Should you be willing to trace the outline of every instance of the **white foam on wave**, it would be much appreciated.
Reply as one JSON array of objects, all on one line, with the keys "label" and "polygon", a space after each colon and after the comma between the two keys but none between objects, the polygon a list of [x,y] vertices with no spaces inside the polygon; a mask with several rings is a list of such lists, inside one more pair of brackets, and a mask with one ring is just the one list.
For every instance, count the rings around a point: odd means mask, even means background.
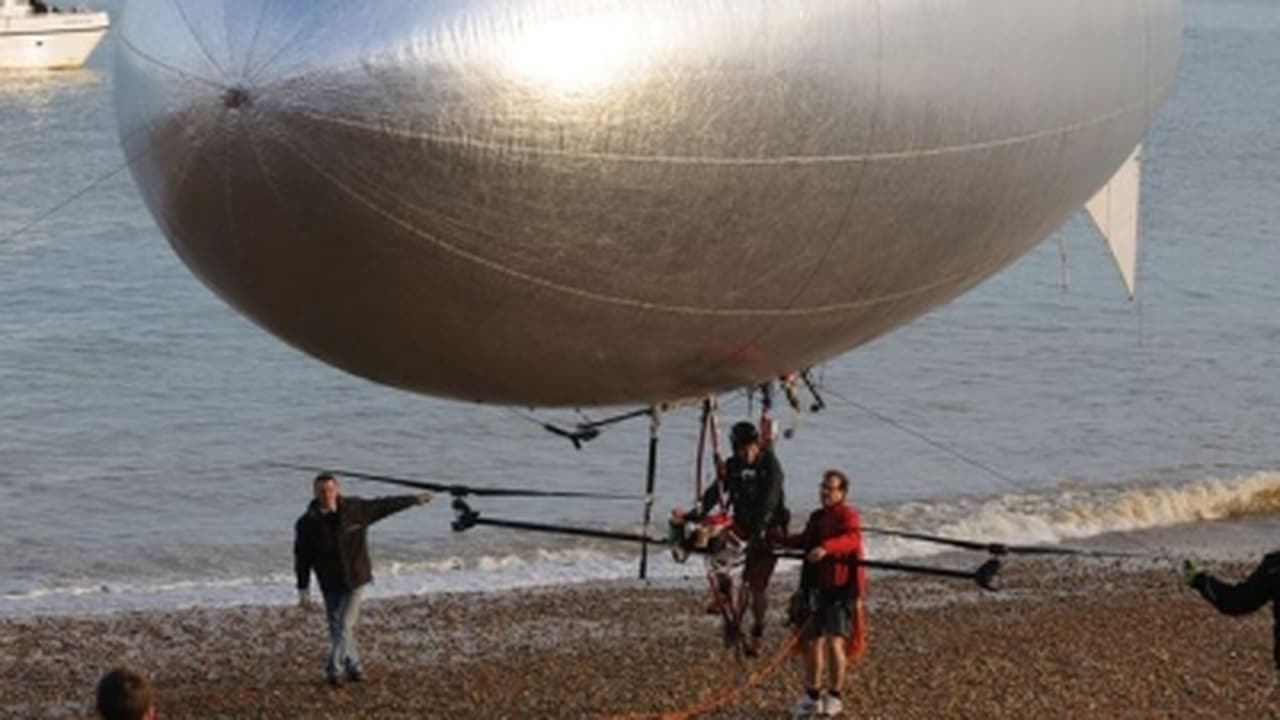
[{"label": "white foam on wave", "polygon": [[[1059,489],[1042,493],[1010,494],[994,498],[917,502],[863,509],[863,524],[986,542],[1029,544],[1057,544],[1107,534],[1137,531],[1202,521],[1280,514],[1280,473],[1262,472],[1229,479],[1207,479],[1185,484]],[[484,592],[635,578],[638,552],[630,545],[561,546],[556,548],[535,545],[536,535],[530,543],[516,552],[428,557],[420,561],[375,563],[376,582],[367,590],[367,597],[380,598],[456,592]],[[297,601],[292,573],[275,573],[243,578],[105,582],[40,588],[0,596],[0,617],[64,614],[80,615],[127,611],[250,605],[286,605]],[[939,553],[939,545],[867,534],[868,557],[886,560]],[[684,564],[675,563],[663,547],[651,547],[647,575],[659,581],[701,576],[703,568],[695,558]]]},{"label": "white foam on wave", "polygon": [[[965,499],[943,503],[910,503],[895,507],[869,509],[863,521],[869,526],[890,526],[938,535],[992,542],[1028,544],[1053,544],[1113,533],[1125,533],[1197,522],[1280,514],[1280,473],[1260,472],[1228,479],[1211,478],[1184,484],[1061,489],[1039,494],[1011,494],[992,499]],[[939,552],[936,545],[869,535],[867,542],[870,551],[880,556],[912,556]]]},{"label": "white foam on wave", "polygon": [[[483,592],[633,578],[637,571],[637,552],[624,546],[621,552],[608,550],[531,548],[527,557],[510,554],[439,558],[417,562],[375,563],[375,582],[366,589],[366,599],[449,593]],[[170,610],[193,607],[280,606],[297,602],[294,575],[284,573],[254,577],[219,580],[183,580],[160,582],[127,582],[88,584],[34,589],[24,592],[0,595],[0,617],[26,617],[40,615],[93,615],[135,611]],[[658,580],[670,580],[701,573],[701,565],[677,565],[661,547],[650,551],[648,577]],[[311,592],[318,594],[314,581]]]}]

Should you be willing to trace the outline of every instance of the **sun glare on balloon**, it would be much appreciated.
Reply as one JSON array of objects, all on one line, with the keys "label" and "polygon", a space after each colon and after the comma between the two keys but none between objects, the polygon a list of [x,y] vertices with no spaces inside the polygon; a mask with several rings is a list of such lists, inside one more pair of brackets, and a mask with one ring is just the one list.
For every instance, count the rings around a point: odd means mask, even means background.
[{"label": "sun glare on balloon", "polygon": [[504,64],[513,75],[555,92],[568,95],[592,94],[610,86],[631,66],[641,61],[644,50],[642,36],[632,22],[622,15],[612,14],[549,20],[527,28],[503,53]]}]

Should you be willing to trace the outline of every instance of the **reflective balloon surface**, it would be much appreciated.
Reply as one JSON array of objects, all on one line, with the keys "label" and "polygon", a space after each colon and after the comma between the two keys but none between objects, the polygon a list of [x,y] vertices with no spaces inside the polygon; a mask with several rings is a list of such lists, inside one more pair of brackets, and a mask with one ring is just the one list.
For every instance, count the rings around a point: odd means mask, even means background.
[{"label": "reflective balloon surface", "polygon": [[794,0],[376,0],[131,0],[118,26],[117,102],[122,141],[149,207],[183,261],[221,297],[285,341],[347,371],[409,390],[464,399],[528,405],[583,405],[658,401],[724,390],[815,363],[879,336],[982,281],[1056,230],[1116,170],[1143,136],[1174,83],[1181,25],[1179,0]]}]

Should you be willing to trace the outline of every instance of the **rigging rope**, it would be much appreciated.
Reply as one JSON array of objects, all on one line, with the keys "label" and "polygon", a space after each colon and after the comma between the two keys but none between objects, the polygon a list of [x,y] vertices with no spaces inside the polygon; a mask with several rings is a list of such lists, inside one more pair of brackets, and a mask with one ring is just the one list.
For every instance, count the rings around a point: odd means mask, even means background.
[{"label": "rigging rope", "polygon": [[829,388],[823,388],[827,394],[841,400],[880,421],[916,438],[937,449],[942,451],[1015,487],[1018,485],[1017,481],[992,467],[975,459],[908,426],[892,418]]},{"label": "rigging rope", "polygon": [[701,498],[703,494],[702,481],[702,473],[710,419],[713,401],[712,397],[709,396],[703,400],[699,426],[699,435],[696,447],[694,470],[694,499],[695,505]]},{"label": "rigging rope", "polygon": [[[87,185],[60,201],[14,231],[4,236],[0,242],[6,243],[19,237],[60,211],[128,168],[150,152],[150,147],[133,156],[125,158],[124,162],[102,175],[93,180]],[[134,131],[126,140],[130,139],[142,129]]]},{"label": "rigging rope", "polygon": [[626,713],[601,716],[601,720],[686,720],[695,716],[707,713],[727,705],[745,692],[757,686],[777,670],[793,653],[800,642],[805,626],[791,630],[789,640],[782,644],[766,664],[753,672],[742,682],[727,682],[703,696],[692,704],[679,710],[661,713]]},{"label": "rigging rope", "polygon": [[[977,460],[906,425],[892,418],[829,388],[825,388],[828,394],[897,429],[919,439],[927,444],[987,473],[1019,492],[1028,492],[1024,484],[986,464]],[[1124,541],[1141,547],[1146,552],[1127,554],[1109,554],[1105,551],[1091,551],[1067,552],[1068,548],[1062,548],[1063,552],[1051,553],[1046,549],[1041,551],[1042,554],[1093,555],[1100,557],[1125,557],[1174,562],[1174,556],[1167,550],[1144,542],[1131,534],[1122,534],[1118,536]],[[915,534],[921,536],[914,539],[924,539],[924,534]],[[1023,546],[1029,548],[1038,546]]]}]

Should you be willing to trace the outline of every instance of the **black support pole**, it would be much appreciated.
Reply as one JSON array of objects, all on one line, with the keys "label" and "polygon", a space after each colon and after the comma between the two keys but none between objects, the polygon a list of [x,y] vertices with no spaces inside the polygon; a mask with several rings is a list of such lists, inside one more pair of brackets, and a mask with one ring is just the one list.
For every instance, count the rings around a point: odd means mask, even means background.
[{"label": "black support pole", "polygon": [[587,528],[483,517],[477,513],[472,517],[468,518],[466,526],[490,526],[524,531],[543,532],[589,538],[630,542],[652,543],[662,545],[666,544],[665,539],[642,536],[632,533],[617,532]]},{"label": "black support pole", "polygon": [[473,510],[466,501],[456,497],[451,505],[456,515],[451,527],[456,532],[462,532],[476,526],[488,526],[527,531],[548,533],[631,542],[648,542],[660,545],[666,545],[670,542],[664,538],[654,538],[632,533],[618,532],[585,527],[561,525],[484,517],[477,511]]},{"label": "black support pole", "polygon": [[[452,530],[461,532],[479,525],[483,525],[521,530],[642,543],[641,578],[645,578],[648,544],[652,543],[661,546],[671,546],[670,539],[650,537],[647,532],[643,534],[626,533],[590,528],[481,517],[480,513],[471,509],[463,498],[455,498],[452,504],[455,515]],[[969,571],[899,562],[858,559],[857,564],[868,568],[890,570],[953,578],[974,580],[983,589],[996,590],[994,582],[1000,567],[1000,559],[992,557],[975,570]],[[772,551],[775,556],[800,560],[805,559],[805,551],[779,548]]]},{"label": "black support pole", "polygon": [[650,434],[643,517],[643,536],[639,569],[639,579],[644,580],[647,576],[648,552],[648,538],[651,521],[652,508],[654,500],[653,496],[656,474],[656,466],[658,439],[658,430],[660,421],[659,408],[655,405],[651,410]]}]

